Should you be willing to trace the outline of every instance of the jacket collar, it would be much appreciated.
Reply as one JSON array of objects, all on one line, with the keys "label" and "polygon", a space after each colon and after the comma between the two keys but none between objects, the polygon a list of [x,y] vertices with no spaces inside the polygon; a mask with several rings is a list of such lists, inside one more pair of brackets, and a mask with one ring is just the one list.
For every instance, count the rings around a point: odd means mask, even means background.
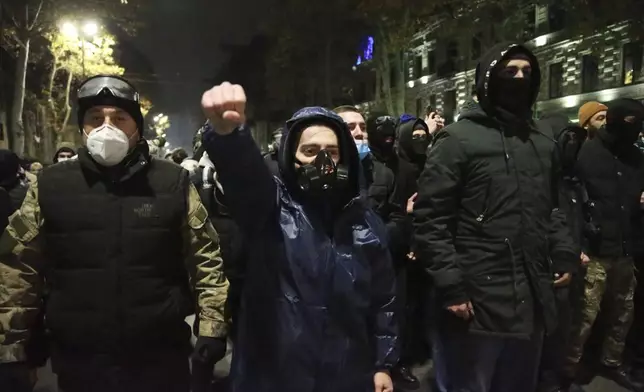
[{"label": "jacket collar", "polygon": [[94,161],[86,147],[79,149],[78,158],[81,166],[86,174],[98,180],[107,180],[113,183],[119,183],[127,181],[139,172],[144,170],[149,166],[151,159],[147,142],[142,138],[121,163],[111,167],[104,167]]}]

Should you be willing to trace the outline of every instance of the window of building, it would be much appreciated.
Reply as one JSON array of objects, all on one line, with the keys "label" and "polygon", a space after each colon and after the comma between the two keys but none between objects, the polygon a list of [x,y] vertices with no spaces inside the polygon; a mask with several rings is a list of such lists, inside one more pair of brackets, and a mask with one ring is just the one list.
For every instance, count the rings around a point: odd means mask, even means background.
[{"label": "window of building", "polygon": [[435,52],[433,51],[429,51],[428,54],[428,72],[430,75],[436,73],[436,61]]},{"label": "window of building", "polygon": [[443,117],[445,120],[445,124],[447,125],[452,123],[454,119],[456,112],[456,90],[449,90],[444,93],[443,108]]},{"label": "window of building", "polygon": [[416,116],[419,118],[424,118],[424,109],[423,102],[422,98],[417,98],[416,101]]},{"label": "window of building", "polygon": [[523,39],[527,40],[533,38],[535,35],[536,29],[536,25],[535,23],[536,19],[536,15],[537,9],[535,5],[531,5],[527,7],[524,13],[524,22],[521,33]]},{"label": "window of building", "polygon": [[436,94],[431,94],[429,98],[429,104],[432,108],[436,109],[437,105],[437,98]]},{"label": "window of building", "polygon": [[549,68],[549,99],[559,98],[563,96],[563,63],[558,63],[554,64],[551,64]]},{"label": "window of building", "polygon": [[459,56],[459,52],[458,43],[455,41],[450,41],[445,48],[445,60],[438,68],[437,73],[439,77],[442,77],[450,75],[457,71],[457,65]]},{"label": "window of building", "polygon": [[561,6],[556,4],[552,4],[548,6],[548,18],[549,32],[556,32],[564,29],[566,20],[565,21],[566,15],[565,9]]},{"label": "window of building", "polygon": [[415,56],[414,70],[414,76],[416,79],[421,77],[422,75],[423,77],[423,58],[422,54],[419,54]]},{"label": "window of building", "polygon": [[623,45],[623,60],[622,64],[623,84],[628,85],[632,84],[638,81],[642,75],[642,68],[643,46],[642,42],[633,42]]},{"label": "window of building", "polygon": [[582,93],[597,91],[599,88],[599,76],[598,67],[599,61],[597,57],[593,55],[585,55],[582,59]]}]

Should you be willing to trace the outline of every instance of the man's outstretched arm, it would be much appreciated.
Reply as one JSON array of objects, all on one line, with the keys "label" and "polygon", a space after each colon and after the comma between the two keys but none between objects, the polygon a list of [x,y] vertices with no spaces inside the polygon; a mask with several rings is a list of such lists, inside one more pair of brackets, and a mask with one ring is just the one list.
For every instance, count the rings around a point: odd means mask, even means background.
[{"label": "man's outstretched arm", "polygon": [[202,101],[202,107],[210,122],[203,137],[204,146],[216,169],[233,217],[247,233],[262,227],[275,211],[277,203],[277,188],[274,179],[248,129],[244,127],[246,98],[242,86],[226,83],[215,87],[204,94]]}]

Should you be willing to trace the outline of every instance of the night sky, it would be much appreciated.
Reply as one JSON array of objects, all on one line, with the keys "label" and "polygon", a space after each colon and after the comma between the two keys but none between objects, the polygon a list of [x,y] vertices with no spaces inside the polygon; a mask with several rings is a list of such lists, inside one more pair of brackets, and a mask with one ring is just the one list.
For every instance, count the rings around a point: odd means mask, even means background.
[{"label": "night sky", "polygon": [[[145,21],[146,27],[141,30],[133,43],[151,62],[155,75],[133,75],[135,83],[141,84],[142,91],[148,90],[155,106],[153,112],[162,111],[170,116],[172,127],[168,133],[169,142],[174,146],[179,145],[190,147],[193,135],[202,120],[199,106],[201,95],[208,86],[204,79],[215,77],[219,68],[227,61],[227,57],[219,49],[220,44],[225,43],[239,44],[248,42],[257,31],[258,20],[266,10],[272,0],[154,0],[155,6]],[[150,83],[141,83],[150,79],[154,80]]]}]

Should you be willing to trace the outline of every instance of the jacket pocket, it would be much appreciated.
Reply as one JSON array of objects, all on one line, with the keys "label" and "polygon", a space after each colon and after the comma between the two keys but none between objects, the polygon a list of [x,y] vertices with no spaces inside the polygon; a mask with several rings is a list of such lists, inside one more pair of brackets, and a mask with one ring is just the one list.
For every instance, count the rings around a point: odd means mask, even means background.
[{"label": "jacket pocket", "polygon": [[492,185],[492,180],[490,179],[487,184],[483,200],[479,209],[479,213],[475,219],[476,220],[479,231],[483,231],[484,226],[489,218],[490,208],[490,197]]}]

